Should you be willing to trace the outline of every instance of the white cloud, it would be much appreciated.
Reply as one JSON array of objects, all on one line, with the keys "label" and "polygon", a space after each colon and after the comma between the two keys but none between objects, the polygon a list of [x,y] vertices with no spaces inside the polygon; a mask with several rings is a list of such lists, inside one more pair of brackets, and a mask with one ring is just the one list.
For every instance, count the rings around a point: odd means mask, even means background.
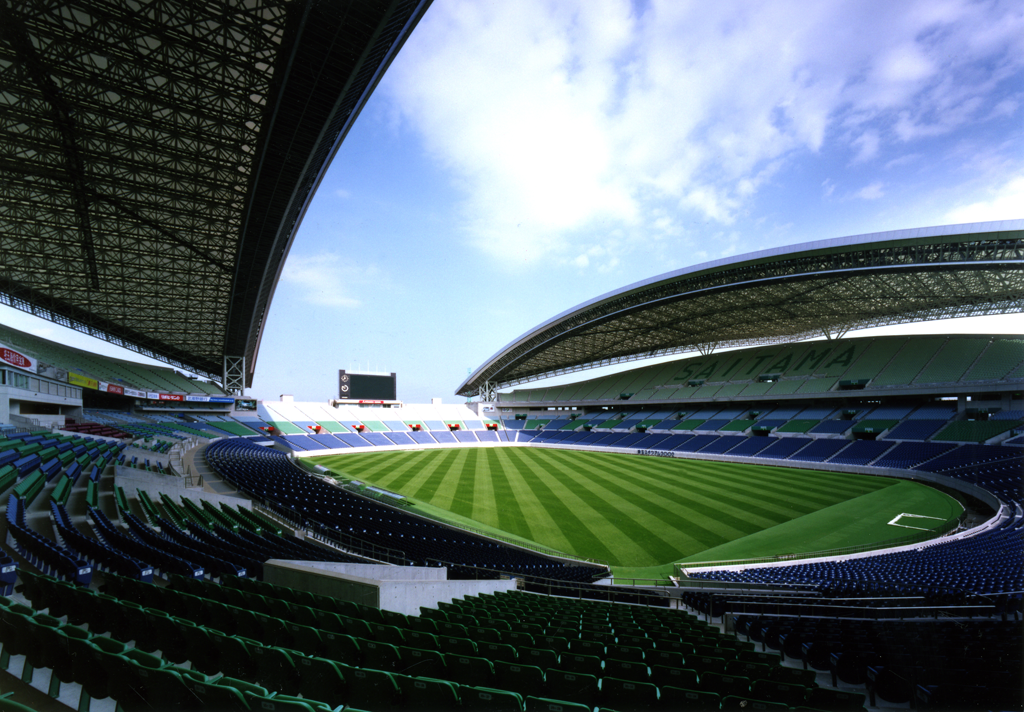
[{"label": "white cloud", "polygon": [[1000,220],[1024,218],[1024,177],[1018,177],[1001,186],[995,193],[991,199],[957,207],[946,214],[946,218],[950,224],[981,222]]},{"label": "white cloud", "polygon": [[856,139],[852,142],[853,146],[857,148],[857,154],[853,160],[854,164],[862,163],[872,160],[878,153],[880,141],[878,132],[874,130],[869,130],[864,132]]},{"label": "white cloud", "polygon": [[312,255],[292,255],[285,263],[281,278],[282,282],[297,290],[300,299],[309,304],[319,307],[344,308],[349,309],[361,306],[362,300],[353,294],[359,291],[386,281],[377,267],[362,263],[354,266],[341,255],[329,252]]},{"label": "white cloud", "polygon": [[876,181],[864,187],[855,193],[854,196],[865,200],[876,200],[884,196],[884,192],[882,189],[882,183]]},{"label": "white cloud", "polygon": [[[512,248],[525,265],[545,257],[579,265],[587,254],[575,242],[597,225],[605,232],[653,230],[658,207],[673,206],[675,220],[706,219],[728,226],[786,163],[839,145],[854,155],[853,164],[898,158],[908,143],[953,132],[986,118],[1017,110],[1015,101],[1000,93],[1024,67],[1024,19],[1012,0],[977,3],[960,0],[921,0],[896,3],[874,0],[845,4],[782,0],[736,3],[692,3],[658,0],[642,5],[623,0],[518,0],[514,3],[469,0],[436,0],[390,71],[388,89],[402,119],[422,136],[428,152],[451,171],[464,193],[463,228],[470,244],[505,260]],[[872,183],[856,194],[865,199],[882,198],[881,183]]]}]

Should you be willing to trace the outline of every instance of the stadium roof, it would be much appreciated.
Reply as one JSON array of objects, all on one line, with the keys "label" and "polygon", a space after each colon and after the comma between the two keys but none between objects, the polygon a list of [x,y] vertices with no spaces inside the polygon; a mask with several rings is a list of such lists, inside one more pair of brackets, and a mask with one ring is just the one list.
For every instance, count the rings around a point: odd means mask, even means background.
[{"label": "stadium roof", "polygon": [[717,260],[653,277],[591,300],[558,315],[517,338],[479,367],[457,390],[457,395],[492,397],[495,389],[601,366],[692,351],[708,352],[716,348],[798,341],[821,336],[832,338],[852,330],[919,321],[1024,311],[1024,219],[902,230],[812,242]]},{"label": "stadium roof", "polygon": [[219,378],[226,357],[246,357],[245,384],[251,383],[263,325],[283,264],[303,214],[326,167],[382,75],[431,0],[259,0],[202,2],[81,0],[74,3],[0,2],[0,302],[195,372]]}]

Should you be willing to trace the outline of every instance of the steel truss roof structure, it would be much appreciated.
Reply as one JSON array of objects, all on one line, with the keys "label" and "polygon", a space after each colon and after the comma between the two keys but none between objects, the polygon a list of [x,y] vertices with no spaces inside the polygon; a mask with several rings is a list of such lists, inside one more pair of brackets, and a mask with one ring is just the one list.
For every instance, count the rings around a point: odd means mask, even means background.
[{"label": "steel truss roof structure", "polygon": [[245,383],[250,386],[263,326],[281,269],[303,214],[326,167],[382,75],[431,0],[80,0],[0,0],[0,302],[218,380],[226,357],[245,357]]},{"label": "steel truss roof structure", "polygon": [[692,351],[710,352],[716,348],[789,342],[824,336],[832,338],[852,330],[918,321],[1024,311],[1024,220],[887,232],[822,241],[723,259],[661,275],[590,300],[547,321],[513,341],[476,370],[456,391],[459,396],[481,396],[493,402],[496,389],[591,368]]}]

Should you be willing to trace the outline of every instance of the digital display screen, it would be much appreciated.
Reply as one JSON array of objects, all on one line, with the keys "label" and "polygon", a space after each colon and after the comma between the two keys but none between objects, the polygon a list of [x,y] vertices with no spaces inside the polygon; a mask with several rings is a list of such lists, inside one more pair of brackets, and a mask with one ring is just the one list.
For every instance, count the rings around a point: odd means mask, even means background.
[{"label": "digital display screen", "polygon": [[378,375],[351,373],[341,370],[339,374],[339,398],[347,400],[377,400],[392,401],[397,400],[397,389],[396,374],[384,375]]}]

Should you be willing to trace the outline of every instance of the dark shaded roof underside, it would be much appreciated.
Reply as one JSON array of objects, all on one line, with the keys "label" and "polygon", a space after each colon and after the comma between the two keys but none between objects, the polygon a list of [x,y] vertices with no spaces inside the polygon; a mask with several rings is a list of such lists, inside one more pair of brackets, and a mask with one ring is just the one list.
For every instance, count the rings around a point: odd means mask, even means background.
[{"label": "dark shaded roof underside", "polygon": [[226,356],[246,356],[246,383],[251,382],[264,322],[285,257],[303,214],[326,167],[381,76],[429,4],[429,0],[245,0],[241,2],[152,2],[85,0],[70,3],[0,0],[0,302],[192,371],[218,378]]},{"label": "dark shaded roof underside", "polygon": [[945,318],[1024,312],[1024,219],[999,222],[898,231],[816,242],[721,260],[661,275],[591,300],[557,316],[521,336],[479,367],[456,391],[464,396],[601,366],[704,349],[788,342],[872,327]]}]

